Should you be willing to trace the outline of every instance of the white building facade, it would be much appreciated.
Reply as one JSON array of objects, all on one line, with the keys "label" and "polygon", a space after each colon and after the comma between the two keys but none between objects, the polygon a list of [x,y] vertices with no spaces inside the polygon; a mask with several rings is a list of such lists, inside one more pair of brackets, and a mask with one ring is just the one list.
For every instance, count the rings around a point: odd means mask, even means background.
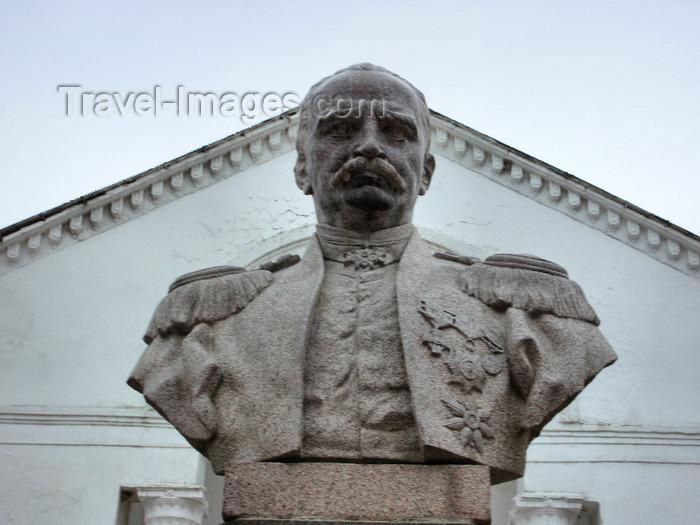
[{"label": "white building facade", "polygon": [[[177,276],[204,267],[229,264],[251,268],[285,253],[300,253],[315,224],[312,200],[296,188],[293,176],[297,114],[290,112],[148,171],[0,232],[0,484],[0,519],[1,523],[66,525],[83,524],[128,525],[177,523],[220,524],[222,482],[193,448],[124,383],[145,347],[141,339],[154,308]],[[700,488],[700,380],[700,239],[620,199],[449,119],[433,114],[433,150],[438,162],[430,191],[418,200],[414,221],[424,239],[438,248],[483,258],[498,252],[535,254],[563,265],[581,286],[602,321],[601,329],[619,356],[618,363],[603,371],[563,413],[550,423],[529,448],[525,478],[492,488],[493,525],[521,524],[620,525],[648,523],[696,524],[700,509],[695,492]]]}]

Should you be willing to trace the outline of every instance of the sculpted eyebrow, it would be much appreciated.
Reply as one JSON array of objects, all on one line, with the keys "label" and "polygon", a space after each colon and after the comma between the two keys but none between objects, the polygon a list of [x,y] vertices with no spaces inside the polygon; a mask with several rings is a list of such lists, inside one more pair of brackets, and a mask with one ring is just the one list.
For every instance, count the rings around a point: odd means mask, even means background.
[{"label": "sculpted eyebrow", "polygon": [[393,122],[403,123],[414,135],[417,131],[417,123],[415,119],[411,116],[404,113],[396,112],[397,111],[386,110],[380,118],[387,119]]},{"label": "sculpted eyebrow", "polygon": [[352,119],[358,120],[358,116],[352,111],[348,111],[348,109],[344,109],[340,110],[336,108],[329,108],[327,114],[318,117],[318,123],[325,122],[335,119],[341,120]]}]

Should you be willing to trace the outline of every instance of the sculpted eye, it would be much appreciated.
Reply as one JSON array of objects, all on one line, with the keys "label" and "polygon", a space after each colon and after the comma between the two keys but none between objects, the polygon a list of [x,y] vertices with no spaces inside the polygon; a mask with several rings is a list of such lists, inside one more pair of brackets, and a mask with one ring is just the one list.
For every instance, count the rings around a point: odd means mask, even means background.
[{"label": "sculpted eye", "polygon": [[350,125],[345,121],[341,121],[335,123],[330,129],[328,134],[335,138],[346,138],[350,135],[352,130]]},{"label": "sculpted eye", "polygon": [[393,126],[388,126],[383,130],[385,135],[394,140],[399,141],[404,141],[409,138],[409,134],[405,128],[401,126],[391,125]]},{"label": "sculpted eye", "polygon": [[349,119],[333,118],[320,122],[319,129],[320,135],[327,137],[333,140],[344,140],[349,138],[353,133],[356,127],[353,121]]}]

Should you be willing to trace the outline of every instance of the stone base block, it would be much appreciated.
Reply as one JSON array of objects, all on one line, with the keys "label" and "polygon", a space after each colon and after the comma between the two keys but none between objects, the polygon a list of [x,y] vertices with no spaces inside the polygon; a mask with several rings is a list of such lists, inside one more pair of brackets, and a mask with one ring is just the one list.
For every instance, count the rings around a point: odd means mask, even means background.
[{"label": "stone base block", "polygon": [[241,524],[258,525],[312,522],[355,521],[371,521],[414,522],[429,521],[433,523],[490,523],[490,480],[488,467],[467,465],[352,464],[338,463],[239,463],[230,465],[225,478],[223,517]]},{"label": "stone base block", "polygon": [[475,520],[441,521],[364,521],[342,520],[335,521],[310,519],[306,520],[301,519],[297,520],[288,520],[273,518],[239,518],[232,520],[228,520],[220,525],[489,525],[491,521]]}]

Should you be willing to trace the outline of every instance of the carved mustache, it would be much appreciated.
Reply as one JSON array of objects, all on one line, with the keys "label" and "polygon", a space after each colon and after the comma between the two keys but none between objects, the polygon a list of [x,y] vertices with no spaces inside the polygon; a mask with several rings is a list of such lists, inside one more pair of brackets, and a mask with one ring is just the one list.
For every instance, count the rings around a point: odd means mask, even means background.
[{"label": "carved mustache", "polygon": [[389,185],[393,187],[400,193],[405,193],[407,190],[406,183],[392,164],[385,160],[380,158],[367,159],[366,157],[355,157],[346,162],[343,166],[334,173],[330,182],[332,186],[337,188],[345,185],[350,182],[353,176],[361,173],[370,172],[384,179]]}]

